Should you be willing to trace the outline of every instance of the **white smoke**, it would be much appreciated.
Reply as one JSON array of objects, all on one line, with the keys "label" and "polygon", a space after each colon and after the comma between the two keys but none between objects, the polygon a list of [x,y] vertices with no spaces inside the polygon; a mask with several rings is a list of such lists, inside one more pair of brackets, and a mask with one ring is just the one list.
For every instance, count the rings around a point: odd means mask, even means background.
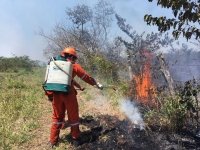
[{"label": "white smoke", "polygon": [[144,122],[140,114],[138,109],[133,101],[131,101],[128,99],[123,99],[119,101],[120,105],[121,111],[123,111],[130,120],[134,125],[134,128],[140,128],[140,130],[144,129]]}]

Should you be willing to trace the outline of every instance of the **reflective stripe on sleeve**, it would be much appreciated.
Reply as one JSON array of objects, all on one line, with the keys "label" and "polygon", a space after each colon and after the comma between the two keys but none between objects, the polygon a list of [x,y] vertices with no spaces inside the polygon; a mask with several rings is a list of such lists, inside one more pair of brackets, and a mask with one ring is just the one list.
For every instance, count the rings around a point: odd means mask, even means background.
[{"label": "reflective stripe on sleeve", "polygon": [[87,75],[85,74],[80,78],[82,79]]},{"label": "reflective stripe on sleeve", "polygon": [[52,124],[62,124],[64,122],[52,122]]},{"label": "reflective stripe on sleeve", "polygon": [[75,126],[79,124],[79,122],[72,124],[69,125],[71,126]]}]

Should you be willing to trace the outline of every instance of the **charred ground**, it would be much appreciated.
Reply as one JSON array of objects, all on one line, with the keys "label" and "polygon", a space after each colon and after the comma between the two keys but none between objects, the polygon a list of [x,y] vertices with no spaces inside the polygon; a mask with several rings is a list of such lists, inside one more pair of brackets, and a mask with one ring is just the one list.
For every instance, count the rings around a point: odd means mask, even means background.
[{"label": "charred ground", "polygon": [[[177,149],[183,150],[187,149],[188,150],[196,150],[200,149],[200,138],[193,133],[189,131],[183,131],[179,133],[173,134],[168,133],[164,131],[160,131],[155,127],[149,127],[149,129],[140,130],[139,128],[133,128],[133,124],[132,124],[127,120],[120,120],[116,117],[111,116],[107,115],[100,115],[95,117],[87,116],[83,117],[80,121],[82,126],[86,126],[88,130],[82,132],[81,141],[81,145],[73,149],[82,150],[92,150],[96,149],[101,150],[142,150],[179,150]],[[62,135],[60,143],[65,143],[65,141],[71,142],[70,134],[64,135],[66,134]]]}]

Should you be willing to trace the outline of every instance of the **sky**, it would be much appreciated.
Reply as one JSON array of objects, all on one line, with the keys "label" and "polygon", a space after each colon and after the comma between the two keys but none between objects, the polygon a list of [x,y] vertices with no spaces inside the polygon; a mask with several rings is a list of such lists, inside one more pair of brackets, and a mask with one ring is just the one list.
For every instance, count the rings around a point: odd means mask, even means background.
[{"label": "sky", "polygon": [[[63,22],[68,23],[67,16],[65,11],[67,7],[72,8],[77,5],[81,5],[82,4],[90,6],[92,8],[99,0],[72,0],[74,1],[66,0],[0,0],[0,56],[7,57],[11,57],[14,55],[18,56],[22,56],[26,55],[30,57],[30,59],[43,61],[47,61],[43,55],[43,51],[46,46],[45,39],[39,35],[36,34],[41,27],[45,33],[50,34],[52,30],[56,23]],[[157,26],[147,26],[143,19],[145,14],[151,14],[154,16],[166,15],[170,17],[172,14],[171,10],[162,8],[156,4],[156,0],[153,2],[148,2],[148,0],[106,0],[114,6],[115,12],[121,16],[121,17],[126,19],[126,23],[131,25],[136,32],[141,34],[144,30],[146,33],[157,32]],[[111,29],[117,34],[122,34],[122,31],[118,27]],[[129,38],[124,35],[125,39]],[[184,40],[181,42],[187,42]]]}]

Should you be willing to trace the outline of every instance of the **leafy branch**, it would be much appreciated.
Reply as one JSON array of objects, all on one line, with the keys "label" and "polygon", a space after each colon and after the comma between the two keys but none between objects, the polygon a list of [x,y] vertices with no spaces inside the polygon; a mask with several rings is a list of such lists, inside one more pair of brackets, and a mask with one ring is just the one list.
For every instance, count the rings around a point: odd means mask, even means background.
[{"label": "leafy branch", "polygon": [[[193,0],[158,0],[157,5],[160,5],[165,8],[171,8],[174,16],[174,18],[168,19],[167,20],[166,16],[154,17],[152,15],[146,14],[144,17],[144,21],[147,22],[147,25],[154,25],[158,26],[158,31],[163,32],[165,32],[173,28],[172,34],[175,39],[177,40],[182,32],[183,36],[184,37],[188,40],[189,38],[190,40],[193,35],[197,40],[200,36],[200,29],[196,27],[194,26],[196,25],[189,25],[189,22],[198,23],[199,25],[200,21],[200,9],[199,5],[200,1]],[[149,0],[149,2],[152,2],[154,0]]]}]

